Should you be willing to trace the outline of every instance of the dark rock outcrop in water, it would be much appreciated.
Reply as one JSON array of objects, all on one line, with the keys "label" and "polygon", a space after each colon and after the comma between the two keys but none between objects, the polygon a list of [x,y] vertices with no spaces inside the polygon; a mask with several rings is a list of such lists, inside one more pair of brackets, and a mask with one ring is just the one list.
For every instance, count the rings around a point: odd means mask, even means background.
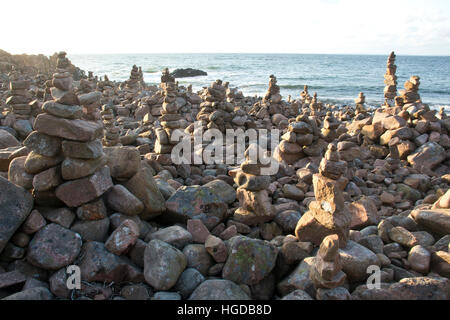
[{"label": "dark rock outcrop in water", "polygon": [[175,69],[170,75],[176,78],[194,77],[197,76],[206,76],[207,74],[207,72],[201,70],[189,68],[185,68],[187,69]]}]

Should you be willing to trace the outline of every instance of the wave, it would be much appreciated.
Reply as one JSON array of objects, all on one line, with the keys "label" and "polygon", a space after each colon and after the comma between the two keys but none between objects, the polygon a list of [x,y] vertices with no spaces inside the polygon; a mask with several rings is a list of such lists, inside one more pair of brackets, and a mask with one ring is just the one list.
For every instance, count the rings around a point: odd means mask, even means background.
[{"label": "wave", "polygon": [[142,71],[145,73],[156,73],[160,72],[160,70],[152,69],[146,69]]}]

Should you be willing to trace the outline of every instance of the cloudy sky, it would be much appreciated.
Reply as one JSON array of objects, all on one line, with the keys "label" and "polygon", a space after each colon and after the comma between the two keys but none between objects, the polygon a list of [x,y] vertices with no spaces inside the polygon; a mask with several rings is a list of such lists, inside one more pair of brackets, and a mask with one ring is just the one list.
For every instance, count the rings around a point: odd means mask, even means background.
[{"label": "cloudy sky", "polygon": [[70,53],[155,53],[230,52],[249,53],[328,53],[385,54],[393,50],[402,55],[450,55],[450,1],[446,0],[308,0],[168,0],[155,1],[141,0],[79,0],[75,1],[47,0],[7,0],[0,3],[1,12],[0,17],[3,28],[0,40],[0,48],[13,53],[38,53],[51,54],[57,51],[64,50]]}]

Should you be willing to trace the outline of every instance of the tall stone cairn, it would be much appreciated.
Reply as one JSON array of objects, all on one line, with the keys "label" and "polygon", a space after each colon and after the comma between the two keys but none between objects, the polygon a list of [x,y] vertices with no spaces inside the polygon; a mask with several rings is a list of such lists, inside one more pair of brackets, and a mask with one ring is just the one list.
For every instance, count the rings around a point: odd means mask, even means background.
[{"label": "tall stone cairn", "polygon": [[308,210],[301,218],[298,222],[295,231],[296,237],[301,241],[309,241],[316,245],[320,245],[324,238],[329,235],[337,234],[339,238],[339,244],[341,248],[346,246],[349,236],[349,231],[351,220],[351,214],[347,207],[345,206],[343,192],[337,182],[345,171],[347,167],[347,162],[339,160],[339,156],[335,144],[329,144],[326,153],[319,166],[319,173],[313,175],[313,185],[316,200],[311,202]]},{"label": "tall stone cairn", "polygon": [[385,105],[387,106],[391,106],[393,101],[397,94],[397,80],[396,71],[397,67],[395,64],[396,55],[392,51],[388,58],[387,62],[387,66],[386,73],[384,76],[384,82],[385,86],[384,91]]},{"label": "tall stone cairn", "polygon": [[181,117],[178,111],[178,107],[176,103],[177,93],[177,86],[175,82],[162,82],[161,87],[163,88],[164,96],[164,101],[162,105],[161,116],[159,117],[159,121],[162,127],[155,129],[156,136],[155,149],[155,153],[162,154],[169,154],[172,150],[177,141],[172,141],[173,132],[178,129],[182,128],[183,124],[181,120]]},{"label": "tall stone cairn", "polygon": [[103,105],[102,108],[101,114],[104,127],[104,135],[102,141],[103,146],[110,147],[120,145],[120,128],[116,124],[114,112],[114,107],[111,105]]},{"label": "tall stone cairn", "polygon": [[[43,206],[61,206],[61,202],[73,209],[98,198],[112,186],[112,181],[100,140],[103,130],[102,121],[90,121],[81,119],[85,116],[89,117],[90,109],[80,107],[80,99],[74,92],[72,75],[65,69],[69,64],[65,54],[58,55],[56,74],[53,75],[51,93],[53,100],[45,102],[42,108],[44,113],[37,115],[34,126],[34,130],[23,143],[31,150],[26,159],[24,167],[26,172],[33,176],[33,194],[37,203]],[[81,99],[87,105],[94,101],[85,97]]]}]

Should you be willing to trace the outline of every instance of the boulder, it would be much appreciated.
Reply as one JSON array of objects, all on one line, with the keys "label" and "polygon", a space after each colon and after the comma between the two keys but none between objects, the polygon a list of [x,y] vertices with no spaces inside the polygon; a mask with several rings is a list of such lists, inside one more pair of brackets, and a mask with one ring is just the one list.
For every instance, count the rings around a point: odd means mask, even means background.
[{"label": "boulder", "polygon": [[159,190],[155,181],[149,168],[145,167],[141,167],[133,177],[123,184],[126,189],[127,189],[135,196],[144,204],[144,210],[140,213],[140,217],[146,220],[159,216],[165,209],[165,200],[163,196]]},{"label": "boulder", "polygon": [[369,275],[367,272],[367,268],[371,265],[381,266],[377,255],[370,250],[363,246],[353,241],[349,240],[346,247],[339,249],[339,253],[342,265],[342,269],[345,274],[350,282],[357,282],[364,281]]},{"label": "boulder", "polygon": [[175,285],[187,264],[186,258],[182,252],[174,247],[160,240],[150,240],[145,250],[144,257],[144,276],[147,283],[157,290],[169,290]]},{"label": "boulder", "polygon": [[142,282],[144,279],[142,272],[132,263],[128,259],[121,257],[109,252],[102,243],[94,241],[88,241],[83,246],[81,251],[79,265],[81,272],[81,280],[89,282],[95,281],[102,282],[113,282],[117,283],[124,282]]},{"label": "boulder", "polygon": [[33,238],[29,245],[28,249],[27,260],[33,265],[46,270],[56,270],[71,264],[76,258],[80,252],[82,244],[82,240],[80,235],[57,224],[53,223],[41,229]]},{"label": "boulder", "polygon": [[187,219],[200,219],[208,229],[211,229],[222,221],[225,217],[228,206],[223,200],[220,194],[215,191],[212,188],[203,186],[182,186],[166,201],[167,211],[164,217],[173,222],[187,223]]},{"label": "boulder", "polygon": [[271,243],[261,240],[248,238],[244,236],[237,236],[230,239],[228,245],[228,257],[223,269],[222,274],[223,278],[239,284],[243,284],[252,285],[257,283],[263,279],[272,271],[275,266],[276,259],[278,254],[278,249]]}]

